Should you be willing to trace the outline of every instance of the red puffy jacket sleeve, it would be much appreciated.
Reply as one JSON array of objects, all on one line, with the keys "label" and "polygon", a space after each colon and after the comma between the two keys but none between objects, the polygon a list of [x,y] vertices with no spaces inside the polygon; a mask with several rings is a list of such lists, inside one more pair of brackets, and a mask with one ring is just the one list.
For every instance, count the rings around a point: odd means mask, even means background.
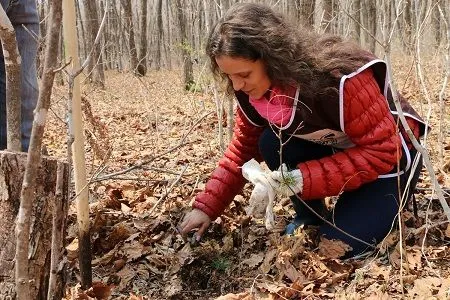
[{"label": "red puffy jacket sleeve", "polygon": [[401,142],[396,125],[388,107],[387,102],[373,76],[372,70],[368,69],[346,80],[343,91],[343,103],[344,131],[356,146],[318,160],[313,160],[298,164],[303,176],[303,190],[300,196],[306,200],[338,195],[342,191],[354,190],[364,184],[375,180],[380,175],[389,173],[401,158]]},{"label": "red puffy jacket sleeve", "polygon": [[246,181],[241,172],[241,168],[244,163],[253,158],[261,161],[258,145],[258,141],[264,127],[258,127],[250,123],[239,107],[236,113],[233,137],[217,167],[206,184],[205,190],[197,195],[193,207],[202,210],[213,220],[220,216],[233,199],[242,189]]}]

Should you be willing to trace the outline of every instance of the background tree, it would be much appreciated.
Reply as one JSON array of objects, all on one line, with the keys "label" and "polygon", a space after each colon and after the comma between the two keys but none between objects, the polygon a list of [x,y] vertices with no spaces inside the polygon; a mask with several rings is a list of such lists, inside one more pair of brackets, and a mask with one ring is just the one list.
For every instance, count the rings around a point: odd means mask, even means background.
[{"label": "background tree", "polygon": [[183,82],[186,90],[191,89],[194,83],[193,70],[193,66],[191,56],[191,52],[192,50],[191,45],[188,41],[187,34],[187,28],[185,14],[184,12],[185,2],[184,0],[176,0],[176,12],[179,28],[181,53],[183,69]]},{"label": "background tree", "polygon": [[91,59],[90,60],[86,71],[89,75],[89,77],[94,84],[104,88],[105,82],[104,74],[103,57],[101,51],[101,46],[100,44],[94,47],[94,43],[99,27],[99,19],[96,1],[83,0],[83,7],[82,11],[84,15],[84,27],[86,30],[86,37],[84,47],[86,51],[92,51]]},{"label": "background tree", "polygon": [[140,27],[141,31],[140,35],[139,52],[138,72],[140,76],[145,76],[147,72],[147,38],[148,40],[147,33],[147,20],[148,4],[147,0],[141,0],[140,6],[141,10],[140,21]]},{"label": "background tree", "polygon": [[128,30],[128,43],[130,63],[129,68],[133,73],[140,72],[137,69],[138,64],[137,51],[136,49],[134,29],[131,4],[131,0],[121,0],[121,4],[124,12],[124,15],[125,25]]}]

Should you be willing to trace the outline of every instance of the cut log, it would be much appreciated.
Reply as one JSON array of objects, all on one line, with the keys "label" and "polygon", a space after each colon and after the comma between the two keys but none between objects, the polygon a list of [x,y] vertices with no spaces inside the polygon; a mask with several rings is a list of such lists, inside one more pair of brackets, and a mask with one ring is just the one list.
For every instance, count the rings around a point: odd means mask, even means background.
[{"label": "cut log", "polygon": [[[30,232],[29,265],[31,299],[47,299],[47,291],[50,272],[52,229],[52,210],[56,198],[62,199],[62,201],[67,202],[67,193],[63,193],[62,197],[55,197],[55,191],[57,183],[57,165],[62,163],[64,167],[63,176],[63,190],[67,191],[69,179],[68,165],[51,158],[43,157],[37,176],[36,188]],[[15,247],[16,243],[15,222],[19,207],[21,190],[26,163],[27,153],[0,151],[0,299],[15,299]],[[58,282],[57,286],[64,287],[64,273],[60,270],[57,276]],[[52,299],[61,299],[63,290],[56,292],[61,294]],[[65,228],[61,231],[65,233]],[[65,214],[68,212],[60,212]]]}]

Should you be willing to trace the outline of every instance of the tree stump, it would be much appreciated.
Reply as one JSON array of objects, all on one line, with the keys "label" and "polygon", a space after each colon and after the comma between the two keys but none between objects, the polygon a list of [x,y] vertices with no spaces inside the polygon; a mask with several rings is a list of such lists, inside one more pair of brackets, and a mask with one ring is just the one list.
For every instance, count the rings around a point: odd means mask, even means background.
[{"label": "tree stump", "polygon": [[[52,229],[52,211],[55,199],[55,193],[57,178],[57,165],[62,163],[54,159],[43,157],[38,172],[30,233],[30,248],[28,256],[29,260],[30,294],[32,299],[47,299],[47,291],[50,272]],[[7,299],[15,299],[15,248],[16,242],[15,223],[20,203],[20,196],[27,157],[26,153],[19,153],[4,151],[0,151],[0,300]],[[68,165],[64,162],[63,181],[63,190],[66,192],[69,180]],[[59,270],[58,278],[61,296],[53,297],[57,299],[62,297],[65,278],[63,272]],[[67,202],[67,193],[63,193],[62,201]]]}]

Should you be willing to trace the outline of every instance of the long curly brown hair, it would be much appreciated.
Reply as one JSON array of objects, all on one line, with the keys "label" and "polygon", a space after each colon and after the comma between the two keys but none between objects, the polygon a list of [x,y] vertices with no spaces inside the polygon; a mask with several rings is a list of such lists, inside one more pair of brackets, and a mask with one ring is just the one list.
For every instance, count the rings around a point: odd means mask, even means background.
[{"label": "long curly brown hair", "polygon": [[230,8],[214,27],[210,33],[206,47],[206,53],[209,57],[213,74],[228,81],[228,91],[232,91],[232,84],[220,70],[214,58],[223,55],[248,59],[253,61],[260,60],[265,64],[267,74],[273,85],[284,87],[291,85],[300,85],[301,96],[312,97],[318,94],[336,94],[341,75],[350,74],[372,59],[371,54],[363,50],[353,42],[345,41],[342,37],[331,35],[320,35],[298,24],[291,23],[282,15],[277,13],[266,5],[251,3],[237,3]]}]

